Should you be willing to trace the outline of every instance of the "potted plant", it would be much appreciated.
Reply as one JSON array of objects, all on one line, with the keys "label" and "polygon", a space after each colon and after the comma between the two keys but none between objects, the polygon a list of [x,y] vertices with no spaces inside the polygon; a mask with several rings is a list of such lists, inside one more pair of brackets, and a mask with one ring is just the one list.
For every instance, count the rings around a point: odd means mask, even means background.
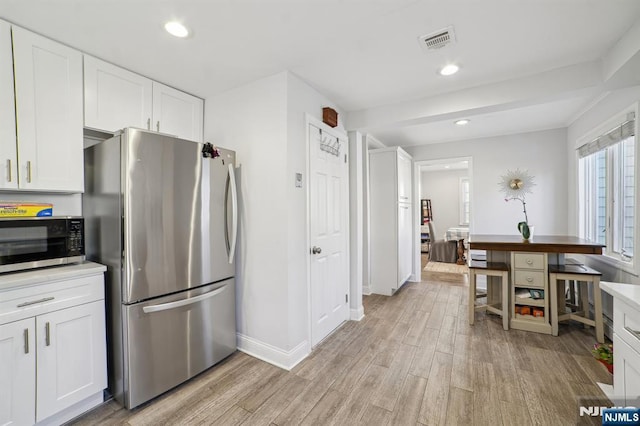
[{"label": "potted plant", "polygon": [[613,344],[595,344],[593,349],[591,351],[595,358],[604,365],[605,365],[608,371],[613,374]]},{"label": "potted plant", "polygon": [[521,171],[518,169],[514,171],[508,170],[504,176],[501,176],[500,186],[505,195],[505,201],[518,200],[516,201],[521,201],[525,220],[518,223],[517,228],[522,236],[524,242],[528,242],[532,236],[533,232],[533,226],[529,225],[526,207],[525,195],[532,192],[531,188],[535,186],[534,179],[527,171]]}]

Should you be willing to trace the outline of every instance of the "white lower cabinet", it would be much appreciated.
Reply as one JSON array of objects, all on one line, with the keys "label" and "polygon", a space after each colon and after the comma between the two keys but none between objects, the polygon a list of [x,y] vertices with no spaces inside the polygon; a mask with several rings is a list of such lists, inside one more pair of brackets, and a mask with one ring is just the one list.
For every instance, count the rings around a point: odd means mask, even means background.
[{"label": "white lower cabinet", "polygon": [[104,293],[102,271],[97,275],[36,284],[0,291],[0,425],[62,424],[103,401],[102,392],[107,386],[106,344]]},{"label": "white lower cabinet", "polygon": [[36,365],[35,342],[35,318],[30,318],[17,321],[0,326],[0,425],[26,425],[35,423],[36,403]]},{"label": "white lower cabinet", "polygon": [[[636,406],[640,400],[640,311],[637,299],[634,304],[632,300],[622,298],[619,294],[614,293],[614,319],[613,323],[614,367],[614,397],[624,398],[626,406]],[[602,283],[606,292],[608,286],[618,286],[622,288],[621,293],[635,290],[634,285],[611,283]]]},{"label": "white lower cabinet", "polygon": [[625,401],[625,406],[635,406],[640,396],[640,354],[634,350],[614,332],[614,337],[613,341],[614,349],[614,376],[615,396],[624,397]]},{"label": "white lower cabinet", "polygon": [[411,275],[412,261],[412,223],[413,225],[412,217],[411,204],[400,203],[398,209],[398,281],[399,286],[406,281]]},{"label": "white lower cabinet", "polygon": [[37,353],[37,421],[41,421],[62,410],[106,388],[106,355],[104,301],[98,301],[36,317]]}]

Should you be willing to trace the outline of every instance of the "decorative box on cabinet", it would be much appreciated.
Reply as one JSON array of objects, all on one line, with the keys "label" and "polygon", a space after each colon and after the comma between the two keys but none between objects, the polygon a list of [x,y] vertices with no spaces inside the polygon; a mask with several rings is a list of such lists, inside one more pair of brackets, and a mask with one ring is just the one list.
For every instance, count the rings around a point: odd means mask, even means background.
[{"label": "decorative box on cabinet", "polygon": [[58,43],[18,27],[12,25],[13,61],[15,92],[18,168],[17,172],[18,188],[24,190],[73,192],[82,192],[84,188],[83,157],[83,129],[82,56],[80,52]]},{"label": "decorative box on cabinet", "polygon": [[[542,333],[551,334],[550,314],[548,292],[548,262],[547,253],[511,252],[512,284],[511,289],[511,328]],[[536,290],[544,296],[536,299],[530,297],[517,297],[520,291]],[[542,312],[542,316],[535,316],[534,312]],[[518,313],[519,309],[530,313]]]},{"label": "decorative box on cabinet", "polygon": [[199,142],[203,141],[203,100],[96,58],[84,55],[85,127],[114,132],[125,127],[134,127],[166,133],[185,139]]},{"label": "decorative box on cabinet", "polygon": [[414,228],[413,211],[411,200],[412,182],[411,178],[412,168],[412,158],[400,148],[384,148],[369,151],[370,213],[370,245],[371,267],[370,287],[373,294],[392,295],[410,277],[413,263],[413,232]]},{"label": "decorative box on cabinet", "polygon": [[0,289],[0,385],[0,424],[30,425],[35,423],[50,424],[62,424],[103,402],[103,391],[107,385],[105,319],[103,265],[88,263],[5,275]]}]

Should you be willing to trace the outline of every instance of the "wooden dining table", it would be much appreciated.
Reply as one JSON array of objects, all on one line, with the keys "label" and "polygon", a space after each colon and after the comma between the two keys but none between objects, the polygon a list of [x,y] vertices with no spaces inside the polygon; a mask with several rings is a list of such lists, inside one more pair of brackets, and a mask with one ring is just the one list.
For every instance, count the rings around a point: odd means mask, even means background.
[{"label": "wooden dining table", "polygon": [[[486,250],[486,262],[502,262],[510,265],[510,281],[509,286],[510,296],[511,328],[542,333],[551,334],[551,329],[548,298],[550,286],[548,273],[549,265],[564,265],[567,259],[565,254],[602,255],[604,245],[588,240],[573,236],[555,235],[537,235],[525,242],[520,235],[493,235],[471,234],[469,238],[469,250]],[[540,277],[541,281],[534,286],[544,291],[544,303],[536,302],[536,306],[545,306],[545,319],[535,318],[525,318],[517,316],[515,307],[519,304],[515,297],[515,290],[526,289],[527,285],[518,283],[517,277],[522,277],[524,273],[534,277]],[[500,289],[496,277],[488,277],[487,284],[487,297],[488,303],[497,303],[501,300]],[[473,259],[474,254],[470,253],[469,258]]]}]

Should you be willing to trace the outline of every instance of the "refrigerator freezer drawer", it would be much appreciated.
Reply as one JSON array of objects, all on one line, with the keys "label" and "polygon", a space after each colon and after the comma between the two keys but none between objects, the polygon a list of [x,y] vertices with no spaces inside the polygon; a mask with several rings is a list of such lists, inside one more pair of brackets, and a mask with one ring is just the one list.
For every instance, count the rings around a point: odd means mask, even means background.
[{"label": "refrigerator freezer drawer", "polygon": [[224,281],[190,291],[164,297],[138,304],[123,306],[129,352],[125,352],[126,359],[124,404],[130,409],[155,397],[205,370],[234,352],[236,348],[235,317],[235,287],[233,278]]}]

